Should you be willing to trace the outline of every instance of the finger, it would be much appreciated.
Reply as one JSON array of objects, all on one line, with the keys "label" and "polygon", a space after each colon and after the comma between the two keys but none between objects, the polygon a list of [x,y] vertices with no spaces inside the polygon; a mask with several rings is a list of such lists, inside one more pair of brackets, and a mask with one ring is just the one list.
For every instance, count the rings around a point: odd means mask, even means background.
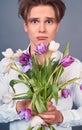
[{"label": "finger", "polygon": [[52,102],[48,101],[47,104],[47,106],[51,106],[52,104]]},{"label": "finger", "polygon": [[47,115],[55,115],[56,113],[56,111],[55,110],[49,111],[39,114],[43,116],[45,115],[49,116]]},{"label": "finger", "polygon": [[51,125],[56,123],[56,122],[52,120],[46,120],[48,119],[45,120],[46,124],[51,124]]},{"label": "finger", "polygon": [[43,114],[39,114],[40,117],[44,120],[48,119],[51,120],[52,118],[52,121],[55,117],[55,112],[49,113],[51,112],[47,112]]},{"label": "finger", "polygon": [[44,125],[47,127],[49,126],[47,125],[49,125],[46,121]]},{"label": "finger", "polygon": [[50,112],[55,111],[56,111],[56,106],[55,108],[52,104],[52,106],[48,106],[48,111],[52,111]]}]

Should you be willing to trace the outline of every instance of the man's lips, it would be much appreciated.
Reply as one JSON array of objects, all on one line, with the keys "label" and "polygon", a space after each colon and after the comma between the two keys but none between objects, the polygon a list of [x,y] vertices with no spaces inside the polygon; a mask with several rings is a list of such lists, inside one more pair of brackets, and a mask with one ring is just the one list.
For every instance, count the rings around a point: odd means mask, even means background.
[{"label": "man's lips", "polygon": [[37,39],[40,40],[44,40],[48,38],[49,37],[42,36],[38,36]]}]

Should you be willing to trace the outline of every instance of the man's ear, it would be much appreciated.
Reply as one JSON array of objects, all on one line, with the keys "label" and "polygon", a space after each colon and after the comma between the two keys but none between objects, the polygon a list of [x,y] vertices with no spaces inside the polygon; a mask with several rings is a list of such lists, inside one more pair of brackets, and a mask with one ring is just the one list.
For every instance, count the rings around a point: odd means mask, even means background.
[{"label": "man's ear", "polygon": [[27,32],[28,31],[27,27],[27,23],[25,21],[24,24],[24,31]]}]

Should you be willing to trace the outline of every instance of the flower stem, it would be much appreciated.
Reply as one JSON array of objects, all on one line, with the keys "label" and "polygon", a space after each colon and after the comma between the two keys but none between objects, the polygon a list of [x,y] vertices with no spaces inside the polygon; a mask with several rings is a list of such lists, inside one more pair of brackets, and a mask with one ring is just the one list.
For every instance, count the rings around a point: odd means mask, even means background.
[{"label": "flower stem", "polygon": [[48,80],[47,85],[49,83],[53,75],[61,66],[61,64],[59,64],[57,68],[53,71]]}]

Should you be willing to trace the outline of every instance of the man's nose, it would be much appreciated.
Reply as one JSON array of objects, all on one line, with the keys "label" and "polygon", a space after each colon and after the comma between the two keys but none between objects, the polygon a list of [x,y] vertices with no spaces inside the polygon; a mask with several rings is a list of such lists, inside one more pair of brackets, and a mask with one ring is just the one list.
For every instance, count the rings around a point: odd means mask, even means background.
[{"label": "man's nose", "polygon": [[46,31],[45,23],[40,23],[39,28],[39,32],[43,32],[42,33]]}]

